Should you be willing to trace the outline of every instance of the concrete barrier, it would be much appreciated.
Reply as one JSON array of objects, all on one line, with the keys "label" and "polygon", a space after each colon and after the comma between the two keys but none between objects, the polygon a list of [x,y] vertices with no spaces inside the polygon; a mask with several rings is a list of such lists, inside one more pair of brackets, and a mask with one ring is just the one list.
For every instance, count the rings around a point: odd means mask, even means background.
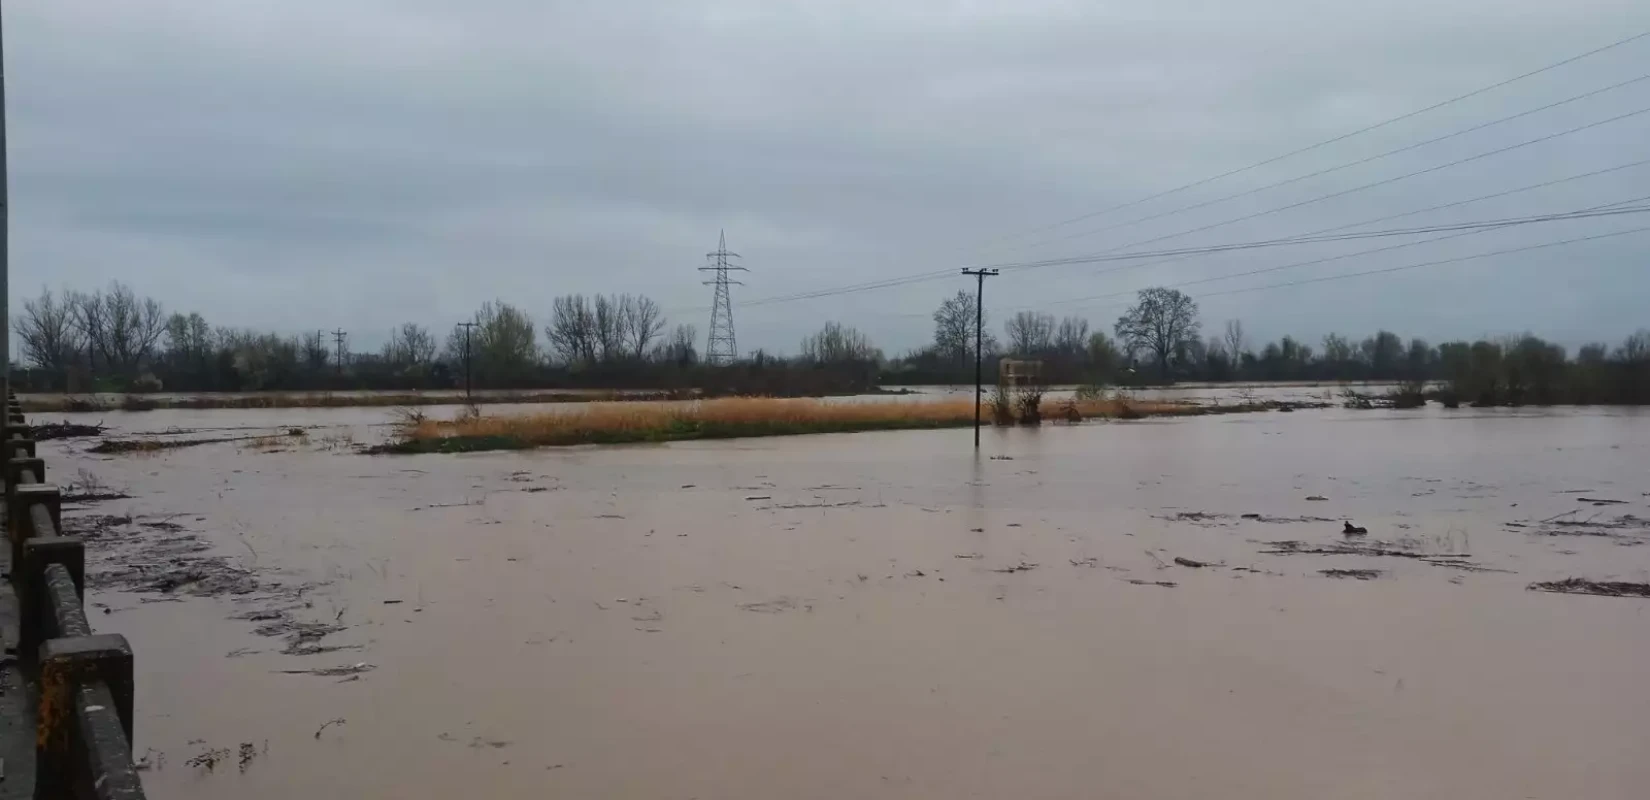
[{"label": "concrete barrier", "polygon": [[6,531],[10,546],[9,578],[17,598],[19,615],[16,648],[21,666],[39,695],[25,706],[35,708],[35,799],[82,798],[98,800],[141,800],[145,795],[132,757],[133,709],[133,655],[127,640],[118,634],[93,634],[84,609],[85,544],[79,537],[62,536],[60,490],[45,482],[45,469],[15,397],[8,396],[6,422],[0,429],[0,462],[4,468]]}]

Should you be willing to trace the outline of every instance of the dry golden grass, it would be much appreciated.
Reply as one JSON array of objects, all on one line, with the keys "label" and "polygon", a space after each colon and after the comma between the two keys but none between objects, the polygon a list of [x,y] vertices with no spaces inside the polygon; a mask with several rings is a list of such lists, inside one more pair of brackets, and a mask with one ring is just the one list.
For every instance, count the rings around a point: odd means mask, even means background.
[{"label": "dry golden grass", "polygon": [[[967,399],[920,402],[834,402],[812,399],[729,398],[683,403],[596,403],[577,410],[529,415],[469,417],[454,420],[410,419],[402,426],[402,444],[391,449],[410,451],[495,449],[590,443],[609,443],[963,426],[974,423],[974,403]],[[1084,417],[1125,417],[1198,412],[1196,406],[1159,402],[1140,403],[1111,399],[1076,402],[1074,408]],[[1063,400],[1044,403],[1043,413],[1048,420],[1065,418]]]}]

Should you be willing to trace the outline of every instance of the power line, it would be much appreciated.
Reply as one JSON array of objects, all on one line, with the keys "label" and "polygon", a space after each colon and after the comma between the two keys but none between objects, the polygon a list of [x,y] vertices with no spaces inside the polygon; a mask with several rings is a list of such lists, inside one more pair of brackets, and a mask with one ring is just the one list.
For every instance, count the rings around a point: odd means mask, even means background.
[{"label": "power line", "polygon": [[1392,273],[1439,265],[1458,263],[1496,256],[1561,246],[1650,231],[1650,225],[1625,230],[1490,252],[1448,259],[1313,278],[1255,287],[1250,287],[1207,293],[1202,297],[1221,296],[1266,290],[1366,276]]},{"label": "power line", "polygon": [[[1474,225],[1447,235],[1303,261],[1240,272],[1207,277],[1170,284],[1167,288],[1179,288],[1327,263],[1344,259],[1384,252],[1503,229],[1529,223],[1520,221],[1511,223]],[[1650,212],[1650,206],[1627,206],[1627,204],[1650,200],[1650,195],[1563,214],[1549,215],[1531,220],[1541,222]],[[1056,305],[1114,298],[1137,294],[1138,288],[1090,296],[1058,300],[1041,305]]]},{"label": "power line", "polygon": [[[1433,166],[1288,204],[1173,233],[1127,243],[1099,252],[1109,254],[1133,247],[1181,237],[1310,205],[1491,157],[1645,114],[1650,112],[1650,106],[1618,115]],[[822,289],[758,299],[747,303],[752,306],[808,299],[894,287],[933,280],[952,274],[948,269],[832,288]],[[1024,261],[981,265],[981,267],[1008,270],[1036,268],[1036,263],[1027,266]]]},{"label": "power line", "polygon": [[[1633,162],[1550,180],[1502,191],[1414,210],[1321,229],[1300,235],[1310,236],[1338,231],[1415,215],[1457,207],[1492,199],[1499,198],[1582,179],[1603,175],[1650,164],[1650,159],[1643,159]],[[1139,264],[1133,264],[1118,268],[1098,270],[1093,274],[1104,274],[1118,271],[1186,261],[1191,256],[1184,256]]]},{"label": "power line", "polygon": [[1283,246],[1345,241],[1372,238],[1384,238],[1446,231],[1492,229],[1545,222],[1649,212],[1650,207],[1613,208],[1640,200],[1650,200],[1650,196],[1641,198],[1580,210],[1510,218],[1329,235],[1311,234],[1267,240],[1222,244],[1170,250],[1079,256],[1025,263],[1018,266],[1026,269],[1039,267],[1130,260],[1168,255],[1191,256]]},{"label": "power line", "polygon": [[[1630,200],[1584,209],[1524,217],[1352,233],[1326,236],[1322,232],[1278,239],[1210,245],[1202,247],[1120,253],[1105,251],[1095,254],[1032,262],[1023,262],[989,265],[983,268],[1026,270],[1052,266],[1132,260],[1170,256],[1184,257],[1259,248],[1410,235],[1447,231],[1464,230],[1471,232],[1547,222],[1645,212],[1648,208],[1611,209],[1638,200]],[[751,301],[748,306],[817,298],[872,290],[919,282],[928,279],[910,276],[873,283]],[[1105,272],[1144,266],[1131,264],[1100,271]],[[1411,246],[1417,242],[1394,247]]]},{"label": "power line", "polygon": [[1582,53],[1413,111],[1273,157],[1134,200],[1029,230],[1003,236],[991,241],[1020,238],[1125,209],[1259,168],[1418,116],[1573,63],[1650,36],[1650,31],[1644,31]]},{"label": "power line", "polygon": [[1101,252],[1110,253],[1125,248],[1177,238],[1310,205],[1427,174],[1483,159],[1630,118],[1650,112],[1650,106],[1608,118],[1437,165],[1307,199],[1286,205],[1252,213],[1191,229],[1132,242]]},{"label": "power line", "polygon": [[1257,187],[1101,228],[1025,244],[1028,247],[1090,236],[1210,206],[1361,165],[1488,128],[1650,79],[1649,73],[1634,78],[1538,107],[1465,128],[1454,132],[1389,150],[1384,152]]}]

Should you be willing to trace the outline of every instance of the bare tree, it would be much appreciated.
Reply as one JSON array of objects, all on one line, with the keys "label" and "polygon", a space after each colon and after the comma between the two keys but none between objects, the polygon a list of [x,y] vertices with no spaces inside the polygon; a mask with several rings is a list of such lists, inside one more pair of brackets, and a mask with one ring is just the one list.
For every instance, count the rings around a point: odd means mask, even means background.
[{"label": "bare tree", "polygon": [[[956,295],[943,301],[934,314],[935,332],[934,346],[937,354],[946,361],[955,364],[961,364],[972,361],[975,347],[976,327],[976,296],[971,292],[959,291]],[[983,348],[985,352],[994,352],[998,346],[994,337],[988,330],[983,333]],[[981,319],[977,322],[983,331],[985,320]]]},{"label": "bare tree", "polygon": [[693,325],[678,325],[668,338],[655,347],[652,356],[654,361],[662,363],[671,363],[681,367],[691,366],[697,362],[697,352],[695,348],[696,330]]},{"label": "bare tree", "polygon": [[298,352],[304,366],[312,372],[319,372],[327,367],[327,360],[332,356],[332,350],[328,348],[325,336],[319,331],[315,331],[298,336]]},{"label": "bare tree", "polygon": [[44,290],[39,298],[25,301],[22,314],[14,324],[25,360],[36,368],[62,374],[69,367],[83,348],[83,332],[76,324],[72,293],[60,300],[55,298],[50,290]]},{"label": "bare tree", "polygon": [[1045,353],[1053,348],[1056,325],[1055,318],[1050,314],[1026,311],[1022,311],[1017,313],[1004,324],[1010,351],[1018,355],[1037,355]]},{"label": "bare tree", "polygon": [[881,360],[881,353],[861,331],[833,321],[828,323],[817,333],[807,337],[801,343],[801,353],[803,358],[816,364],[837,364],[853,362],[876,362]]},{"label": "bare tree", "polygon": [[1242,354],[1246,351],[1246,346],[1244,326],[1241,320],[1234,319],[1226,321],[1223,338],[1226,351],[1230,354],[1234,364],[1240,362]]},{"label": "bare tree", "polygon": [[1081,355],[1088,343],[1089,323],[1086,319],[1074,316],[1067,316],[1060,321],[1054,340],[1055,348],[1064,355],[1076,357]]},{"label": "bare tree", "polygon": [[152,298],[138,298],[129,286],[115,281],[105,293],[72,293],[68,298],[73,307],[76,326],[83,336],[89,353],[100,359],[116,374],[132,376],[152,352],[155,344],[166,329],[167,319],[160,303]]},{"label": "bare tree", "polygon": [[1347,338],[1339,334],[1332,333],[1325,336],[1322,341],[1322,359],[1328,364],[1338,369],[1344,369],[1355,360],[1355,351],[1353,346]]},{"label": "bare tree", "polygon": [[1186,356],[1190,350],[1190,343],[1195,343],[1201,351],[1196,303],[1188,296],[1178,290],[1156,287],[1140,291],[1136,304],[1118,319],[1115,328],[1118,338],[1123,341],[1130,352],[1148,351],[1159,366],[1160,375],[1167,376],[1172,358]]},{"label": "bare tree", "polygon": [[626,307],[630,296],[595,295],[593,319],[599,359],[603,363],[610,363],[619,359],[621,353],[625,352],[625,343],[628,311]]},{"label": "bare tree", "polygon": [[560,360],[570,365],[591,364],[596,361],[598,352],[598,339],[595,331],[596,325],[593,313],[584,295],[566,295],[558,297],[553,301],[551,322],[545,328],[547,339]]},{"label": "bare tree", "polygon": [[169,359],[176,364],[192,363],[204,358],[212,347],[212,330],[206,320],[197,311],[186,315],[177,312],[169,317],[166,328],[166,353]]},{"label": "bare tree", "polygon": [[655,301],[644,296],[637,296],[633,298],[626,296],[625,334],[624,338],[630,357],[639,361],[645,357],[653,341],[659,337],[664,329],[665,323],[661,309]]},{"label": "bare tree", "polygon": [[410,321],[392,332],[389,341],[384,345],[383,358],[387,363],[401,368],[426,366],[434,360],[436,348],[434,337],[428,329]]},{"label": "bare tree", "polygon": [[1222,337],[1218,336],[1209,336],[1203,346],[1203,362],[1201,366],[1207,376],[1220,378],[1229,377],[1232,360],[1226,350]]}]

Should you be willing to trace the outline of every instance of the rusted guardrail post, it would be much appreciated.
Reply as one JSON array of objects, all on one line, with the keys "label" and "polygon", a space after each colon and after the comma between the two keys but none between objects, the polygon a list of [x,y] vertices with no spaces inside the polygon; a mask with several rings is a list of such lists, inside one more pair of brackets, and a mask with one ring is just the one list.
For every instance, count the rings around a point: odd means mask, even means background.
[{"label": "rusted guardrail post", "polygon": [[50,639],[40,649],[40,693],[36,756],[36,798],[94,797],[109,800],[134,800],[145,796],[131,756],[133,658],[129,643],[118,633]]}]

